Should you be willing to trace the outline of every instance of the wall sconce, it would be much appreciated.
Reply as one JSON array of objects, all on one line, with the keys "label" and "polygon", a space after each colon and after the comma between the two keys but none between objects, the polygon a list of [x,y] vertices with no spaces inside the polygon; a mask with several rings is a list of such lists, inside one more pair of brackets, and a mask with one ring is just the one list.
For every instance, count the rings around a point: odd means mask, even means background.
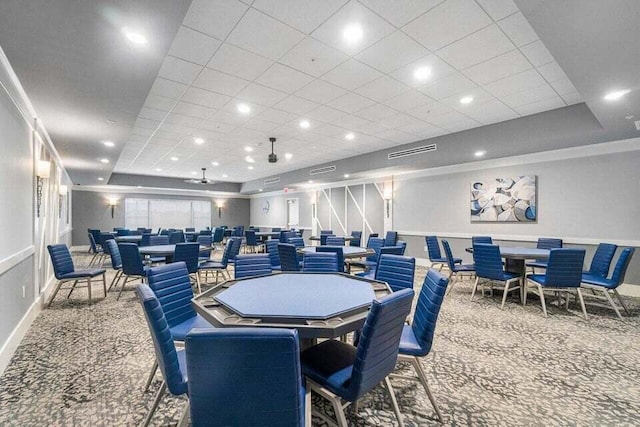
[{"label": "wall sconce", "polygon": [[108,204],[110,206],[111,210],[111,217],[113,220],[114,216],[114,211],[118,201],[117,199],[109,199]]},{"label": "wall sconce", "polygon": [[385,200],[386,210],[386,217],[389,218],[390,216],[390,202],[392,199],[392,188],[390,183],[384,185],[383,199]]},{"label": "wall sconce", "polygon": [[221,218],[221,212],[224,205],[224,200],[217,200],[216,203],[216,205],[218,209],[218,218]]},{"label": "wall sconce", "polygon": [[68,187],[65,185],[60,185],[59,190],[59,218],[61,218],[63,204],[64,198],[68,193]]},{"label": "wall sconce", "polygon": [[40,217],[40,211],[42,199],[42,193],[44,182],[44,180],[49,178],[50,174],[50,169],[51,165],[49,161],[39,160],[36,167],[37,183],[36,193],[37,199],[37,217]]}]

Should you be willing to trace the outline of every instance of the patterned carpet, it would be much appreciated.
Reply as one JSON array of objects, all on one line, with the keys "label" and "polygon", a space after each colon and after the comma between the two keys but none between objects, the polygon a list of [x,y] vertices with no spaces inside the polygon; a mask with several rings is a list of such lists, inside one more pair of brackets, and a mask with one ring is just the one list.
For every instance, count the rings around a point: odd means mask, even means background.
[{"label": "patterned carpet", "polygon": [[[611,309],[602,309],[588,302],[589,320],[581,319],[578,305],[571,305],[569,311],[551,306],[549,318],[543,318],[538,298],[532,294],[526,308],[509,298],[504,311],[499,310],[501,294],[470,302],[471,282],[458,283],[444,303],[432,352],[422,362],[448,425],[594,425],[640,425],[640,301],[628,299],[633,314],[621,323]],[[75,292],[70,300],[60,297],[36,319],[0,381],[0,426],[79,425],[122,426],[139,424],[146,414],[160,381],[158,376],[150,393],[141,392],[154,357],[150,337],[131,284],[119,302],[114,292],[90,307],[86,303],[86,290]],[[407,426],[438,425],[428,399],[419,383],[400,379],[391,379]],[[381,386],[361,400],[358,414],[347,413],[350,424],[358,426],[395,425],[391,404]],[[167,396],[154,417],[153,425],[176,425],[185,400]],[[328,403],[314,396],[315,409],[331,413]],[[424,277],[425,269],[419,268],[416,280],[416,293]],[[412,373],[407,366],[401,366],[404,374]],[[326,425],[314,417],[313,425]],[[94,295],[101,295],[96,285]]]}]

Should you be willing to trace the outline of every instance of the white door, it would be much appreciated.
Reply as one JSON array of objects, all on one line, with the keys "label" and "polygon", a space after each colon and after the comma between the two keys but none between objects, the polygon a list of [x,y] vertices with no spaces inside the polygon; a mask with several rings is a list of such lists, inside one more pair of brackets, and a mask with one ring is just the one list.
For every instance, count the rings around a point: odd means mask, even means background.
[{"label": "white door", "polygon": [[298,199],[297,198],[293,199],[287,199],[287,228],[297,228],[299,225],[299,208]]}]

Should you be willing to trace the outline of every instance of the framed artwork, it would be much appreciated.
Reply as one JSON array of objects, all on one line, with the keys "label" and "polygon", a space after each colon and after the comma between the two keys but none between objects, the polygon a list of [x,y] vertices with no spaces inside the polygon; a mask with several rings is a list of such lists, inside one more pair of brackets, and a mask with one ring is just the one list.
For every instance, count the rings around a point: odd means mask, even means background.
[{"label": "framed artwork", "polygon": [[504,222],[529,223],[537,221],[537,207],[536,202],[537,188],[535,175],[525,175],[523,176],[498,178],[488,181],[476,181],[471,183],[470,194],[470,210],[472,222]]}]

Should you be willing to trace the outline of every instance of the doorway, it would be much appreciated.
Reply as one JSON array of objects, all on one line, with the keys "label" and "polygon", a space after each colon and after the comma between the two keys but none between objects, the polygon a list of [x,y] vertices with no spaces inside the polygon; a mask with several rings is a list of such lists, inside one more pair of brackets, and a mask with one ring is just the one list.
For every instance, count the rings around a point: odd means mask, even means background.
[{"label": "doorway", "polygon": [[297,198],[293,198],[291,199],[287,199],[287,228],[295,228],[299,227],[299,204]]}]

